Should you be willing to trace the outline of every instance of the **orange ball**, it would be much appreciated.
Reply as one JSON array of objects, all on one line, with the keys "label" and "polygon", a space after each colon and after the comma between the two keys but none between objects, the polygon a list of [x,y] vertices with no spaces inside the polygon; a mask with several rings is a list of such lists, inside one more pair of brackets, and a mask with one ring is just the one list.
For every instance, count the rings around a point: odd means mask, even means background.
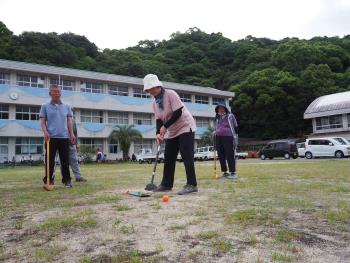
[{"label": "orange ball", "polygon": [[163,195],[162,199],[164,203],[165,202],[168,202],[169,200],[169,196],[167,195]]}]

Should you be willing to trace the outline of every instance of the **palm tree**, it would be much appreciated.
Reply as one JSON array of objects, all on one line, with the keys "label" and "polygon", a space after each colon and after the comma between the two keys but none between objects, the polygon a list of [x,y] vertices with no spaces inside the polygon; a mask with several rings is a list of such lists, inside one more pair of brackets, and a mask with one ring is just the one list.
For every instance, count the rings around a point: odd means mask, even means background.
[{"label": "palm tree", "polygon": [[214,128],[212,127],[208,127],[208,128],[202,135],[199,141],[198,142],[198,146],[201,147],[205,146],[209,146],[213,145],[213,136]]},{"label": "palm tree", "polygon": [[118,141],[121,149],[123,153],[123,160],[128,160],[128,155],[131,143],[131,141],[133,141],[137,139],[142,139],[142,135],[141,134],[138,130],[134,129],[134,125],[116,125],[112,131],[109,137],[110,142],[111,140]]}]

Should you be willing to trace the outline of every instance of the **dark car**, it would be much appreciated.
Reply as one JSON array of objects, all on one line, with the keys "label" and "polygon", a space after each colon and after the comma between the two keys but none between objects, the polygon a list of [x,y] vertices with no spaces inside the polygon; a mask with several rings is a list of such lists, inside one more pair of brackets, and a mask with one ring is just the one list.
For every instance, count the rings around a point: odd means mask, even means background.
[{"label": "dark car", "polygon": [[272,159],[276,157],[282,157],[286,159],[290,159],[291,157],[295,160],[298,156],[298,152],[295,141],[289,140],[281,140],[277,141],[272,141],[270,142],[259,151],[259,156],[263,161],[267,158]]}]

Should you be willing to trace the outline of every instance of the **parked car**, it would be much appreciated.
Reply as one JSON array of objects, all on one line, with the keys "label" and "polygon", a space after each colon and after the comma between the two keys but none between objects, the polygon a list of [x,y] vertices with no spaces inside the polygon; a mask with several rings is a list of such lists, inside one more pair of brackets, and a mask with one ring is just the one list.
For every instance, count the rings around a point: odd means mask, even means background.
[{"label": "parked car", "polygon": [[350,144],[349,140],[346,139],[342,137],[331,137],[339,143],[343,145],[350,145]]},{"label": "parked car", "polygon": [[346,145],[342,144],[337,140],[333,138],[327,137],[325,138],[315,138],[307,139],[305,145],[305,156],[307,159],[311,159],[314,157],[331,157],[342,158],[350,155],[350,145]]},{"label": "parked car", "polygon": [[237,152],[235,153],[236,159],[246,159],[248,156],[248,152]]},{"label": "parked car", "polygon": [[297,150],[298,152],[298,156],[304,158],[305,156],[305,142],[299,142],[301,143],[296,143]]},{"label": "parked car", "polygon": [[295,160],[298,156],[298,152],[295,141],[289,140],[280,140],[276,141],[272,141],[270,142],[259,151],[259,156],[263,161],[267,158],[272,159],[276,157],[283,157],[286,159],[290,159],[291,157]]},{"label": "parked car", "polygon": [[[212,146],[206,146],[204,147],[200,147],[195,150],[195,154],[194,155],[195,160],[210,160],[214,159],[214,147]],[[217,157],[217,152],[216,155]]]},{"label": "parked car", "polygon": [[155,161],[156,155],[156,153],[153,153],[152,150],[153,149],[141,149],[136,155],[136,161],[137,161],[141,164],[145,162],[149,163],[153,163],[151,162]]}]

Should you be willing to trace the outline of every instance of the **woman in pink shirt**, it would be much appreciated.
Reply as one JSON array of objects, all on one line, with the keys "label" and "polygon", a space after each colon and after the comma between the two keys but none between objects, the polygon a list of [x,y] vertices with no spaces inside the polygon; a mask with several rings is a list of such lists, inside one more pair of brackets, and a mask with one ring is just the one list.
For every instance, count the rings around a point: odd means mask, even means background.
[{"label": "woman in pink shirt", "polygon": [[159,81],[157,76],[153,74],[147,74],[143,80],[144,86],[144,91],[153,96],[152,106],[155,114],[156,122],[156,136],[158,145],[162,143],[166,134],[164,160],[164,165],[163,178],[161,184],[153,191],[158,192],[163,192],[172,190],[174,182],[174,177],[176,160],[179,150],[185,166],[187,179],[187,183],[184,187],[178,194],[182,195],[194,192],[198,192],[194,164],[194,142],[196,126],[193,117],[183,103],[178,95],[175,91],[164,88],[162,83]]}]

